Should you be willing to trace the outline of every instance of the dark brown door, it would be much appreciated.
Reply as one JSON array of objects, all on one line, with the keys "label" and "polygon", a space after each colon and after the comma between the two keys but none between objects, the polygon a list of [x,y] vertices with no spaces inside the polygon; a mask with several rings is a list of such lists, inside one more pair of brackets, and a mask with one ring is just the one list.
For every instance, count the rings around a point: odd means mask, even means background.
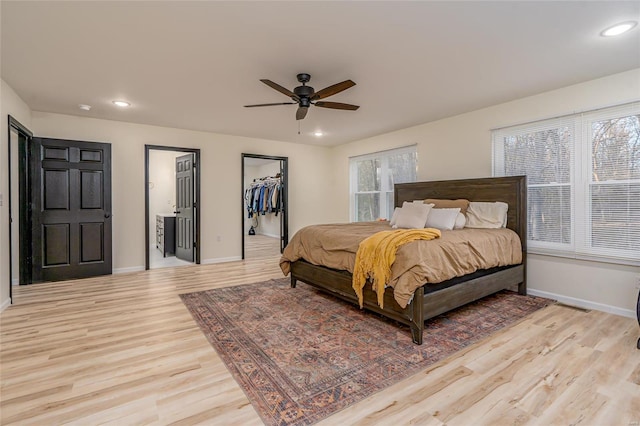
[{"label": "dark brown door", "polygon": [[176,158],[176,257],[189,262],[193,262],[194,257],[194,167],[193,154],[188,154]]},{"label": "dark brown door", "polygon": [[111,170],[111,144],[41,138],[34,138],[30,158],[31,163],[32,207],[32,230],[33,282],[54,281],[111,274],[112,270]]}]

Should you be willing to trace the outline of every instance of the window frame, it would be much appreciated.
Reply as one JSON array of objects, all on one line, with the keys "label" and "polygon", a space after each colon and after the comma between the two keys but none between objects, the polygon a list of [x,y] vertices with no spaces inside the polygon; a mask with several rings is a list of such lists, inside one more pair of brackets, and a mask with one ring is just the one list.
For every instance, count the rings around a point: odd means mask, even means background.
[{"label": "window frame", "polygon": [[[505,176],[507,168],[505,160],[505,137],[516,136],[546,128],[550,129],[568,122],[573,136],[570,158],[570,183],[536,184],[528,182],[528,189],[552,185],[560,187],[569,185],[571,197],[570,244],[527,239],[528,251],[532,253],[626,265],[640,265],[640,259],[635,257],[633,248],[620,250],[609,248],[593,247],[592,188],[596,185],[612,185],[630,183],[640,183],[640,179],[620,180],[611,180],[604,182],[592,182],[592,154],[593,146],[592,123],[635,115],[640,115],[640,101],[594,110],[492,130],[492,176]],[[531,203],[528,203],[528,216],[531,211]]]},{"label": "window frame", "polygon": [[[591,189],[595,186],[611,186],[625,184],[640,184],[640,179],[610,180],[597,182],[593,181],[593,161],[587,161],[585,155],[583,163],[581,178],[584,182],[585,188],[582,203],[583,209],[579,209],[579,214],[577,218],[578,224],[586,228],[580,237],[584,237],[584,249],[578,245],[579,256],[590,259],[602,257],[607,258],[620,258],[629,257],[626,253],[630,250],[620,250],[609,248],[604,249],[593,246],[592,240],[593,234],[593,227],[592,212],[593,206]],[[595,122],[625,117],[632,115],[640,115],[640,103],[635,103],[586,112],[581,115],[581,131],[584,136],[584,143],[581,147],[590,159],[593,148],[592,124]],[[631,263],[636,265],[640,265],[640,259]]]},{"label": "window frame", "polygon": [[[389,158],[396,155],[405,154],[415,154],[415,180],[417,180],[418,167],[417,148],[417,144],[350,157],[349,158],[350,203],[350,222],[358,222],[356,199],[358,194],[379,194],[379,209],[377,218],[382,217],[389,219],[391,217],[386,217],[388,212],[393,212],[393,205],[389,209],[388,195],[391,194],[391,203],[393,204],[393,199],[394,189],[392,184],[389,189],[389,182],[393,179],[389,179]],[[375,160],[380,160],[380,186],[379,190],[369,191],[357,191],[358,179],[358,172],[357,163],[360,161]]]}]

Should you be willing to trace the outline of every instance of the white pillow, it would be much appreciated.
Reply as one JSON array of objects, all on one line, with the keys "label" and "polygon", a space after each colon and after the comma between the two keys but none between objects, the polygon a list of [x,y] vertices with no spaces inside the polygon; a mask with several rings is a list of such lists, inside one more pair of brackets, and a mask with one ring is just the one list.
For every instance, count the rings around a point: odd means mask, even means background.
[{"label": "white pillow", "polygon": [[401,208],[400,207],[396,207],[394,210],[394,211],[390,220],[390,226],[394,227],[396,224],[397,217],[398,213]]},{"label": "white pillow", "polygon": [[452,229],[462,229],[465,227],[466,221],[466,217],[461,211],[457,216],[454,224],[454,228]]},{"label": "white pillow", "polygon": [[[394,210],[394,211],[390,220],[390,224],[393,228],[397,228],[396,224],[397,218],[398,213],[401,208],[397,206]],[[425,203],[421,200],[415,200],[411,203],[407,202],[408,201],[403,202],[403,208],[405,205],[412,204],[423,204]],[[433,204],[425,204],[431,207],[435,206]]]},{"label": "white pillow", "polygon": [[460,208],[443,208],[439,209],[435,208],[432,208],[428,215],[425,227],[430,228],[435,228],[441,230],[453,230],[457,217],[460,212]]},{"label": "white pillow", "polygon": [[506,227],[507,220],[508,204],[503,202],[470,202],[466,215],[467,215],[467,222],[465,226],[468,228],[501,228]]},{"label": "white pillow", "polygon": [[427,204],[417,204],[405,202],[396,215],[395,228],[409,228],[411,229],[424,228],[428,217],[431,206]]}]

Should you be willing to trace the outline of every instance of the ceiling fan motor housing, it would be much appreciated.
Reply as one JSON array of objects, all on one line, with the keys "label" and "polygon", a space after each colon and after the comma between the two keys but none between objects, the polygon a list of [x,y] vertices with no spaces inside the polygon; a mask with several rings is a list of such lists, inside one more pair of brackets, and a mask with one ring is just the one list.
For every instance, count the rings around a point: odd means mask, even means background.
[{"label": "ceiling fan motor housing", "polygon": [[308,101],[310,97],[314,96],[314,88],[310,86],[306,86],[302,85],[304,86],[299,86],[293,89],[296,96],[298,96],[301,100],[305,99]]}]

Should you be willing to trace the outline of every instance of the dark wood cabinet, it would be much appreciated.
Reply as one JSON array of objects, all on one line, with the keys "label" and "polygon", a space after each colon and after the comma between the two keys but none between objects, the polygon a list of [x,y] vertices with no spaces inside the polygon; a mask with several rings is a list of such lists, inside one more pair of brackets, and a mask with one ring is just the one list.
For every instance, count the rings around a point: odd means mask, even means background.
[{"label": "dark wood cabinet", "polygon": [[156,217],[156,248],[161,251],[164,257],[175,254],[175,226],[176,220],[175,215],[170,215],[158,214]]}]

